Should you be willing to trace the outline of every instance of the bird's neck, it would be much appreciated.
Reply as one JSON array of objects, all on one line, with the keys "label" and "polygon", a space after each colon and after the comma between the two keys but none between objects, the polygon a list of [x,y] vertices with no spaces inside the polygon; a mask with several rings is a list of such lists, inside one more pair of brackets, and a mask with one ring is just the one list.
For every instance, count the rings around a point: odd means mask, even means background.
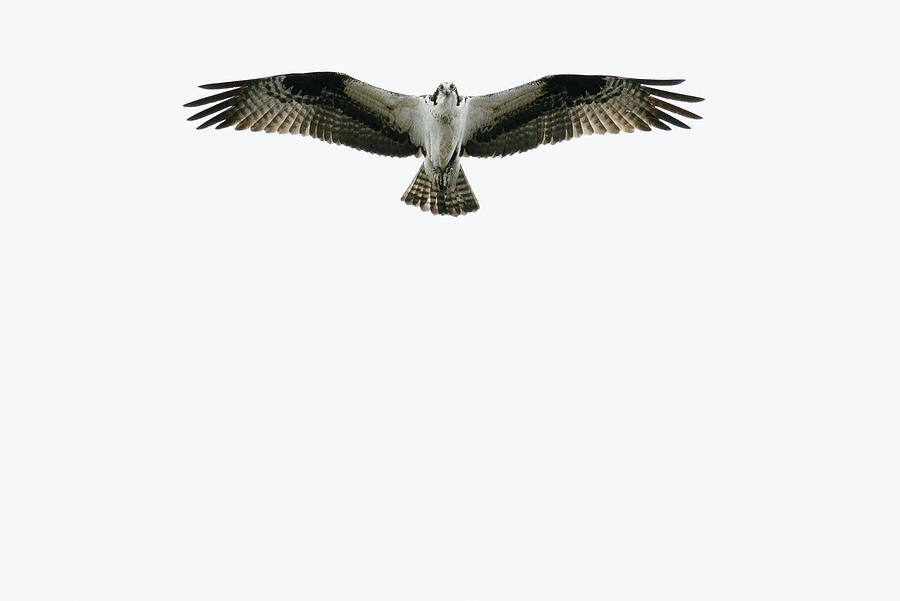
[{"label": "bird's neck", "polygon": [[441,121],[448,122],[452,121],[459,113],[459,108],[456,101],[455,95],[440,95],[432,110],[433,116]]}]

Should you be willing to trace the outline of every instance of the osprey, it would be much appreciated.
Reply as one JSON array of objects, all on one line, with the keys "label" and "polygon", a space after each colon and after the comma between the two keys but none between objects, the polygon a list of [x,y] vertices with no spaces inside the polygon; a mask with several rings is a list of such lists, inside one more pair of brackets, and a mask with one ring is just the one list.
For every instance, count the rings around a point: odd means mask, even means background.
[{"label": "osprey", "polygon": [[434,214],[461,215],[480,208],[459,162],[462,156],[484,157],[505,156],[589,134],[648,131],[654,128],[670,130],[669,124],[687,129],[687,125],[673,115],[694,119],[701,117],[662,99],[696,103],[703,99],[652,87],[677,85],[685,80],[653,80],[594,75],[551,75],[501,92],[471,97],[460,95],[454,83],[441,83],[432,95],[414,96],[387,91],[338,72],[314,72],[202,85],[203,89],[226,90],[185,104],[190,107],[214,104],[188,118],[192,120],[207,118],[197,129],[208,127],[299,134],[385,156],[424,156],[423,164],[401,200]]}]

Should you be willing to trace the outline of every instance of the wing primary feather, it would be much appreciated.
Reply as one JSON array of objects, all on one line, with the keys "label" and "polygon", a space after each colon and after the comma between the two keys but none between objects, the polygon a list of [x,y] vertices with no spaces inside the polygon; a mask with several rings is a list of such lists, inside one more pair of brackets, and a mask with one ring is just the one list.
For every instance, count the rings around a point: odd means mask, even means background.
[{"label": "wing primary feather", "polygon": [[189,121],[194,121],[208,116],[218,112],[233,105],[233,101],[229,99],[199,112],[193,115],[188,118]]},{"label": "wing primary feather", "polygon": [[223,99],[232,97],[240,93],[240,89],[234,89],[225,92],[209,96],[184,104],[183,107],[193,107],[200,106],[221,100]]},{"label": "wing primary feather", "polygon": [[[203,129],[208,127],[219,122],[227,119],[229,111],[224,112],[214,116],[210,119],[199,125],[196,129]],[[220,129],[224,126],[220,125],[216,129]],[[225,124],[224,127],[228,127]]]},{"label": "wing primary feather", "polygon": [[694,113],[680,107],[656,98],[651,97],[650,100],[653,105],[661,109],[664,109],[684,117],[695,119],[702,119],[702,117]]},{"label": "wing primary feather", "polygon": [[665,79],[667,80],[659,79],[631,79],[632,82],[643,85],[647,85],[668,86],[681,84],[686,80],[682,79]]},{"label": "wing primary feather", "polygon": [[258,79],[250,79],[246,80],[240,80],[228,82],[203,84],[198,87],[204,89],[220,89],[241,87],[261,80]]},{"label": "wing primary feather", "polygon": [[643,90],[650,94],[661,97],[684,102],[699,102],[705,99],[699,97],[671,92],[648,87],[644,87]]},{"label": "wing primary feather", "polygon": [[647,117],[639,112],[634,111],[630,114],[634,119],[634,124],[635,128],[644,131],[651,131],[652,128],[648,121]]},{"label": "wing primary feather", "polygon": [[678,127],[685,129],[690,129],[690,127],[676,118],[662,111],[660,111],[658,115],[659,118]]},{"label": "wing primary feather", "polygon": [[665,123],[660,120],[656,114],[648,113],[646,116],[646,118],[652,126],[662,130],[670,131],[671,127]]}]

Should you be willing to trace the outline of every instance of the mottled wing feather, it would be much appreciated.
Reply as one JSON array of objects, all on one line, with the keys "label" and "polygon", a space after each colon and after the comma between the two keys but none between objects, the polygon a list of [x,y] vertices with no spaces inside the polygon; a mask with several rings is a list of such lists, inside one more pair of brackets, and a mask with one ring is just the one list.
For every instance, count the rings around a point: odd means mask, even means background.
[{"label": "mottled wing feather", "polygon": [[191,116],[189,120],[206,119],[198,126],[198,130],[215,125],[217,129],[232,127],[236,129],[308,135],[328,142],[345,145],[376,154],[401,157],[415,155],[423,145],[419,115],[425,102],[421,97],[398,94],[365,83],[344,74],[331,72],[280,75],[265,78],[209,84],[200,87],[213,90],[224,89],[228,90],[185,104],[189,107],[212,105]]},{"label": "mottled wing feather", "polygon": [[569,75],[552,75],[499,93],[472,97],[466,100],[468,116],[463,145],[465,155],[480,157],[503,156],[529,150],[544,144],[551,144],[589,134],[617,133],[625,131],[660,129],[669,130],[671,125],[683,128],[689,127],[673,115],[693,119],[701,119],[697,115],[660,98],[682,102],[700,102],[701,98],[658,89],[650,86],[667,86],[679,84],[684,80],[660,80],[632,79],[609,76]]}]

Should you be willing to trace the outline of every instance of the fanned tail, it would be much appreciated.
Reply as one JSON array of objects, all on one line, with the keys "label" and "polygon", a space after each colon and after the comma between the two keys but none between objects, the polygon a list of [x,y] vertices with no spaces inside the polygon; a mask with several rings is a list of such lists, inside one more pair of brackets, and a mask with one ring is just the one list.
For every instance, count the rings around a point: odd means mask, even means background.
[{"label": "fanned tail", "polygon": [[477,200],[472,191],[462,168],[460,167],[455,185],[451,188],[442,190],[432,182],[423,164],[402,198],[405,203],[418,206],[424,211],[429,211],[434,214],[442,214],[456,216],[476,211],[479,207]]}]

